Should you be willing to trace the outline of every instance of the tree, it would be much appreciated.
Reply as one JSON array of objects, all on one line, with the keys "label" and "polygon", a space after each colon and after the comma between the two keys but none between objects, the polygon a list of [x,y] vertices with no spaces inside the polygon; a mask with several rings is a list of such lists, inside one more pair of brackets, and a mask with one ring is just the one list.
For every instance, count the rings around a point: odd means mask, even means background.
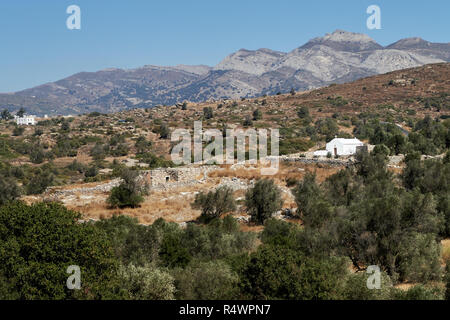
[{"label": "tree", "polygon": [[182,243],[181,234],[178,232],[172,232],[165,234],[160,247],[159,256],[164,266],[170,268],[174,268],[179,267],[183,268],[187,266],[192,258],[192,257],[185,245]]},{"label": "tree", "polygon": [[266,220],[264,225],[264,229],[261,235],[261,241],[265,244],[284,246],[290,247],[292,243],[292,239],[296,239],[295,234],[297,230],[295,227],[295,225],[285,221],[277,219],[272,218]]},{"label": "tree", "polygon": [[368,289],[367,284],[367,280],[371,275],[365,272],[361,272],[350,275],[346,280],[343,291],[343,299],[348,300],[387,300],[392,299],[392,296],[394,288],[392,282],[390,278],[385,272],[381,272],[381,278],[380,289]]},{"label": "tree", "polygon": [[450,261],[446,261],[445,276],[445,286],[446,284],[445,298],[446,300],[450,300]]},{"label": "tree", "polygon": [[204,107],[203,110],[204,118],[207,120],[212,119],[214,115],[213,114],[213,109],[210,107]]},{"label": "tree", "polygon": [[64,132],[70,132],[70,123],[67,121],[63,121],[61,125],[61,131]]},{"label": "tree", "polygon": [[176,295],[178,299],[185,300],[226,300],[237,299],[239,291],[238,285],[239,279],[236,273],[234,273],[228,265],[222,261],[209,261],[207,262],[202,262],[192,263],[183,270],[179,269],[175,271],[175,277],[177,285],[177,291]]},{"label": "tree", "polygon": [[170,131],[168,126],[166,124],[162,124],[159,128],[158,132],[159,132],[161,140],[162,139],[168,139],[169,135],[170,135]]},{"label": "tree", "polygon": [[421,156],[419,152],[413,152],[406,155],[404,162],[406,163],[406,168],[402,171],[401,177],[403,181],[403,185],[408,189],[412,189],[415,187],[419,186],[420,182],[424,175],[425,171],[422,164],[420,160]]},{"label": "tree", "polygon": [[36,146],[31,150],[30,155],[30,161],[35,164],[39,164],[43,162],[45,158],[45,153],[42,147],[40,146]]},{"label": "tree", "polygon": [[85,170],[84,174],[86,178],[91,178],[97,176],[99,174],[99,170],[97,166],[95,164],[86,169],[86,172]]},{"label": "tree", "polygon": [[223,213],[231,212],[236,210],[236,205],[233,196],[233,191],[230,187],[222,186],[215,191],[211,191],[206,194],[202,192],[197,194],[196,194],[194,203],[192,205],[193,208],[202,210],[201,218],[204,222],[208,222],[215,218],[220,217]]},{"label": "tree", "polygon": [[[19,299],[61,299],[88,298],[92,299],[113,298],[113,294],[108,286],[114,282],[117,264],[105,233],[88,223],[80,223],[81,215],[55,203],[39,203],[29,206],[22,202],[16,201],[0,207],[0,263],[0,287],[4,287],[2,279],[7,279],[8,292]],[[67,269],[71,265],[78,265],[81,270],[81,290],[70,290],[66,287]]]},{"label": "tree", "polygon": [[42,129],[40,128],[36,128],[33,135],[36,136],[40,136],[44,133]]},{"label": "tree", "polygon": [[20,136],[24,133],[25,129],[23,127],[19,126],[15,126],[13,130],[13,136]]},{"label": "tree", "polygon": [[306,257],[294,250],[279,246],[268,245],[264,245],[259,247],[257,251],[251,254],[250,258],[242,270],[240,275],[244,294],[250,299],[254,299],[258,300],[267,299],[315,300],[322,299],[326,300],[333,299],[339,299],[341,294],[342,282],[347,274],[346,268],[346,264],[341,258],[314,258]]},{"label": "tree", "polygon": [[310,116],[309,108],[305,106],[301,106],[299,110],[297,112],[298,117],[301,119],[309,118]]},{"label": "tree", "polygon": [[94,224],[106,233],[111,242],[115,255],[124,266],[132,264],[137,267],[146,267],[147,263],[157,264],[158,260],[158,256],[162,239],[161,238],[161,225],[158,220],[152,226],[147,226],[141,225],[137,219],[122,215],[116,215],[107,219],[102,219]]},{"label": "tree", "polygon": [[151,141],[147,141],[145,137],[144,136],[140,136],[136,141],[135,146],[136,149],[138,154],[142,154],[148,151],[152,144]]},{"label": "tree", "polygon": [[265,245],[258,248],[256,252],[251,254],[250,258],[241,272],[240,276],[244,293],[248,299],[255,299],[259,300],[268,299],[298,299],[301,293],[297,286],[299,271],[299,266],[303,257],[293,251],[282,247],[270,246]]},{"label": "tree", "polygon": [[252,220],[258,223],[263,224],[265,220],[271,217],[273,213],[274,213],[282,208],[283,201],[281,198],[281,193],[280,189],[276,186],[273,180],[267,179],[261,179],[256,182],[253,188],[249,189],[246,194],[245,199],[246,206],[252,217]]},{"label": "tree", "polygon": [[21,118],[22,117],[25,115],[25,110],[22,106],[19,110],[20,111],[17,111],[16,115]]},{"label": "tree", "polygon": [[1,113],[0,118],[1,116],[1,119],[5,120],[9,120],[13,118],[10,112],[8,111],[10,110],[4,109]]},{"label": "tree", "polygon": [[14,200],[20,197],[21,193],[21,190],[17,183],[13,178],[9,177],[3,177],[0,181],[0,206],[5,204],[10,201]]},{"label": "tree", "polygon": [[120,208],[129,207],[134,208],[139,206],[144,200],[143,196],[147,191],[147,186],[142,184],[138,180],[139,172],[127,169],[124,169],[121,175],[122,181],[120,185],[112,188],[111,193],[107,200],[107,202],[111,208]]},{"label": "tree", "polygon": [[294,197],[297,204],[297,212],[304,224],[313,227],[318,227],[324,224],[332,215],[331,207],[322,195],[322,191],[317,183],[315,174],[307,173],[304,178],[293,191]]},{"label": "tree", "polygon": [[387,141],[387,145],[394,154],[397,155],[404,152],[405,151],[406,141],[405,137],[401,134],[395,134]]},{"label": "tree", "polygon": [[119,270],[119,276],[121,280],[122,288],[126,290],[129,295],[128,299],[139,300],[173,300],[175,291],[174,278],[169,273],[150,266],[145,266],[141,267],[131,264],[125,267],[121,266]]},{"label": "tree", "polygon": [[[404,240],[400,243],[398,263],[398,273],[399,271],[401,281],[420,282],[426,282],[440,279],[441,272],[440,245],[436,240],[435,234],[429,234],[414,232],[404,237]],[[414,246],[412,250],[411,246]]]},{"label": "tree", "polygon": [[315,183],[315,175],[308,173],[302,182],[298,184],[296,188],[293,192],[297,205],[297,212],[305,225],[317,228],[324,225],[333,215],[332,207],[322,194],[322,189]]},{"label": "tree", "polygon": [[26,193],[30,195],[31,194],[40,194],[44,192],[47,188],[48,187],[52,185],[54,181],[54,174],[50,171],[51,170],[38,168],[33,176],[30,180],[25,186]]},{"label": "tree", "polygon": [[259,109],[255,109],[253,112],[253,119],[254,121],[258,121],[258,120],[262,119],[262,113]]},{"label": "tree", "polygon": [[392,296],[392,300],[411,300],[415,301],[422,300],[441,300],[445,297],[445,292],[442,292],[441,288],[434,287],[430,287],[420,284],[414,286],[410,288],[406,291],[400,290],[394,290]]},{"label": "tree", "polygon": [[119,143],[115,148],[110,150],[111,155],[118,157],[121,156],[125,156],[128,154],[129,150],[128,145],[125,143]]},{"label": "tree", "polygon": [[252,125],[252,120],[250,116],[248,115],[246,115],[244,119],[243,124],[244,127],[248,127]]},{"label": "tree", "polygon": [[99,144],[101,143],[96,143],[92,149],[91,148],[90,154],[93,158],[95,160],[102,160],[106,157],[107,151],[107,145]]}]

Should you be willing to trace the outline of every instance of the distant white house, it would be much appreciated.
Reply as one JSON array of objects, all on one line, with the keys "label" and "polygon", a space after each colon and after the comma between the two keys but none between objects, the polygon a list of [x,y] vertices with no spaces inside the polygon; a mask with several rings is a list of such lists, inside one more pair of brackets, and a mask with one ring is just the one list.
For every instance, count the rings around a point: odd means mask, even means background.
[{"label": "distant white house", "polygon": [[34,115],[25,115],[22,117],[18,117],[17,115],[14,117],[17,124],[18,125],[34,125],[36,124],[36,120]]},{"label": "distant white house", "polygon": [[352,139],[338,138],[337,137],[332,140],[326,144],[326,150],[319,150],[314,152],[314,156],[327,156],[329,153],[333,156],[346,156],[356,154],[358,146],[359,147],[365,146],[360,140],[355,138]]}]

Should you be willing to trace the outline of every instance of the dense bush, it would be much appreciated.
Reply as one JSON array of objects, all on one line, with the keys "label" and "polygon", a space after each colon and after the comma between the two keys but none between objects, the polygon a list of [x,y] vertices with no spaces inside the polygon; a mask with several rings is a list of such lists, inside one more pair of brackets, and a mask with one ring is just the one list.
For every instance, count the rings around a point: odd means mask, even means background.
[{"label": "dense bush", "polygon": [[107,200],[108,205],[112,208],[118,208],[130,207],[134,208],[140,205],[144,200],[143,195],[147,194],[147,186],[142,184],[138,179],[139,173],[136,171],[126,169],[122,171],[121,177],[122,181],[120,185],[116,187],[112,188],[111,193]]},{"label": "dense bush", "polygon": [[167,272],[151,266],[135,266],[131,264],[127,266],[121,266],[118,273],[119,275],[121,285],[121,289],[125,291],[127,299],[138,300],[170,300],[174,299],[175,287],[173,277]]},{"label": "dense bush", "polygon": [[140,154],[144,153],[148,151],[152,144],[151,141],[147,141],[145,137],[141,136],[136,140],[135,146],[137,153]]},{"label": "dense bush", "polygon": [[[19,201],[0,207],[0,289],[1,299],[68,299],[77,297],[92,298],[105,298],[111,295],[110,291],[105,289],[113,282],[116,265],[114,257],[106,235],[97,228],[89,224],[80,224],[77,220],[82,217],[77,213],[69,210],[60,205],[42,203],[29,206]],[[83,290],[69,290],[66,286],[66,280],[69,276],[65,270],[71,265],[78,265],[81,269]]]},{"label": "dense bush", "polygon": [[[23,182],[26,193],[41,193],[47,186],[58,183],[58,170],[69,170],[89,175],[96,173],[93,163],[90,168],[73,161],[67,168],[59,169],[50,162],[38,168],[30,166],[15,167],[0,161],[0,258],[0,299],[111,299],[363,299],[441,299],[449,295],[449,276],[442,277],[441,254],[441,239],[450,235],[450,152],[442,158],[421,160],[421,150],[408,152],[402,174],[395,174],[387,168],[387,157],[398,144],[378,144],[372,153],[357,154],[355,166],[341,170],[320,182],[313,173],[307,173],[301,181],[290,183],[297,208],[294,212],[300,223],[293,223],[271,218],[272,214],[281,208],[281,192],[271,179],[258,180],[246,193],[245,204],[254,221],[265,226],[262,232],[242,231],[241,226],[231,215],[219,216],[235,209],[231,190],[223,187],[211,192],[197,194],[194,204],[208,219],[188,223],[185,227],[159,219],[149,226],[139,224],[137,220],[121,215],[91,223],[80,223],[81,216],[57,204],[41,203],[30,206],[12,200],[21,195],[17,182]],[[120,174],[124,180],[112,197],[116,206],[137,204],[131,194],[142,196],[144,191],[137,178],[138,173],[114,162],[114,175]],[[66,267],[73,264],[80,265],[82,272],[82,290],[72,291],[65,288]],[[366,270],[372,264],[381,268],[381,290],[369,290],[366,285],[368,277]],[[416,284],[407,291],[393,287],[400,282],[411,282]],[[447,293],[442,285],[442,280],[446,283]]]},{"label": "dense bush", "polygon": [[21,194],[21,189],[17,184],[16,180],[14,178],[10,177],[3,177],[0,181],[0,206],[5,204],[10,201],[17,199]]},{"label": "dense bush", "polygon": [[218,261],[200,262],[195,262],[183,269],[175,269],[173,273],[175,278],[177,290],[176,297],[183,300],[228,300],[237,298],[239,293],[239,278],[237,274],[231,270],[230,266],[223,261],[217,260]]},{"label": "dense bush", "polygon": [[258,251],[252,254],[249,261],[242,270],[241,277],[243,292],[246,297],[252,299],[292,299],[297,300],[338,299],[341,286],[341,281],[346,275],[345,263],[339,259],[323,258],[319,259],[315,258],[306,257],[291,249],[281,246],[276,246],[266,245],[259,248]]},{"label": "dense bush", "polygon": [[211,119],[214,117],[213,113],[213,109],[210,107],[204,107],[203,109],[203,113],[204,117],[206,120]]},{"label": "dense bush", "polygon": [[450,120],[442,121],[434,120],[427,116],[413,124],[412,132],[408,136],[398,127],[392,123],[386,122],[381,122],[377,119],[358,121],[354,130],[354,134],[360,139],[369,139],[370,144],[384,144],[389,148],[392,154],[409,153],[414,151],[418,151],[422,154],[433,155],[441,153],[450,147]]},{"label": "dense bush", "polygon": [[55,177],[52,171],[48,168],[37,168],[32,176],[28,182],[24,184],[25,188],[27,194],[40,194],[44,192],[49,186],[53,185]]},{"label": "dense bush", "polygon": [[137,159],[141,160],[141,162],[147,163],[151,169],[156,168],[173,167],[174,165],[172,161],[164,159],[163,157],[159,157],[153,153],[149,152],[144,152],[146,153],[138,154]]},{"label": "dense bush", "polygon": [[20,126],[16,126],[13,130],[13,136],[20,136],[24,133],[25,129],[24,128]]},{"label": "dense bush", "polygon": [[253,112],[253,120],[257,121],[261,119],[262,119],[262,113],[259,109],[255,109]]}]

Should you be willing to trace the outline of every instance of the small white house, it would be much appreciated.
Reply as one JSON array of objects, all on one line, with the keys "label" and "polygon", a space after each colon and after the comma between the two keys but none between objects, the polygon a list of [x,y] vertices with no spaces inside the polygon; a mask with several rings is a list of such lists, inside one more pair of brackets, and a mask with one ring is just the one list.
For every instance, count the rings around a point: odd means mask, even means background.
[{"label": "small white house", "polygon": [[360,141],[361,140],[355,138],[351,139],[337,138],[335,138],[326,144],[326,150],[335,156],[339,156],[352,155],[356,153],[357,149],[357,147],[361,147],[365,145]]},{"label": "small white house", "polygon": [[330,154],[333,156],[347,156],[351,155],[356,154],[358,146],[359,147],[365,146],[360,140],[355,138],[352,139],[338,138],[337,137],[332,140],[326,144],[326,150],[319,150],[314,152],[314,156],[326,156]]},{"label": "small white house", "polygon": [[13,118],[15,118],[17,125],[35,125],[36,123],[35,116],[33,115],[25,115],[22,117],[18,117],[17,115]]}]

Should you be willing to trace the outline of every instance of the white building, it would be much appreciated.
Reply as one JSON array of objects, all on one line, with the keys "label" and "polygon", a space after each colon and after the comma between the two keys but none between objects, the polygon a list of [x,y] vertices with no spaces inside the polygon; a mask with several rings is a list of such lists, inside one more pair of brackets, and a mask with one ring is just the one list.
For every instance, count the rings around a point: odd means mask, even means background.
[{"label": "white building", "polygon": [[326,156],[330,154],[333,156],[346,156],[355,154],[357,152],[357,148],[365,145],[359,140],[355,138],[351,139],[337,138],[337,137],[332,140],[326,144],[326,150],[321,150],[314,152],[314,156]]},{"label": "white building", "polygon": [[22,117],[18,117],[17,115],[13,118],[15,118],[17,125],[35,125],[36,123],[35,116],[33,115],[25,115]]}]

